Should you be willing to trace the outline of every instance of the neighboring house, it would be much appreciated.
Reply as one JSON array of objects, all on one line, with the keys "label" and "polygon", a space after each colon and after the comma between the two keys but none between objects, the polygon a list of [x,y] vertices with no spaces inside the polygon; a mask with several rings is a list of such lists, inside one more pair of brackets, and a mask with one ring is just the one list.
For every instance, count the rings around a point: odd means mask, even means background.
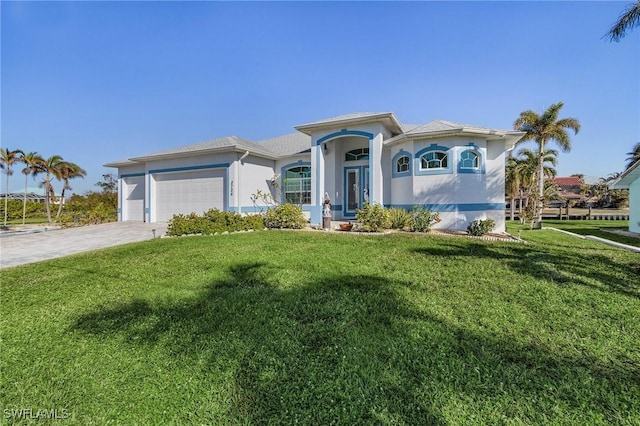
[{"label": "neighboring house", "polygon": [[615,181],[609,186],[613,189],[629,189],[629,231],[631,232],[640,233],[640,161],[638,161],[628,169]]},{"label": "neighboring house", "polygon": [[[32,201],[42,203],[44,203],[46,198],[44,189],[35,187],[28,187],[26,190],[26,197],[27,201]],[[0,199],[4,199],[6,195],[6,197],[11,200],[16,200],[23,201],[25,197],[25,190],[21,190],[23,191],[18,191],[9,193],[8,195],[4,194],[0,194]]]},{"label": "neighboring house", "polygon": [[577,201],[583,198],[583,194],[582,193],[584,185],[583,179],[577,176],[572,176],[568,177],[556,177],[555,180],[556,185],[560,188],[560,195],[565,202],[572,201]]},{"label": "neighboring house", "polygon": [[257,142],[231,136],[105,164],[118,169],[119,185],[119,220],[167,221],[175,214],[201,213],[211,208],[246,213],[261,211],[266,206],[253,204],[251,196],[258,191],[269,193],[279,201],[300,204],[313,225],[321,223],[323,201],[327,195],[331,200],[333,220],[354,220],[358,208],[366,202],[411,209],[416,205],[441,213],[440,228],[465,229],[474,219],[493,218],[497,224],[497,231],[504,231],[504,190],[505,152],[524,136],[522,132],[492,129],[437,120],[424,125],[402,125],[392,112],[379,113],[355,113],[296,126],[298,132]]}]

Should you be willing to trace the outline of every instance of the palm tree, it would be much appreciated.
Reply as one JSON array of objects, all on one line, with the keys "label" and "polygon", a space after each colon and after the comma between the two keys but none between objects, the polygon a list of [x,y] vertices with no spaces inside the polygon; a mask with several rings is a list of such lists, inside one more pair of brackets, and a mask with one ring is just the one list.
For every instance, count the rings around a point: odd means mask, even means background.
[{"label": "palm tree", "polygon": [[25,225],[26,211],[27,190],[28,184],[28,176],[30,175],[35,178],[37,174],[42,173],[44,170],[42,165],[44,161],[42,157],[36,152],[29,152],[21,156],[20,161],[24,163],[25,167],[23,168],[22,172],[25,176],[25,188],[23,196],[23,219],[22,224]]},{"label": "palm tree", "polygon": [[515,199],[516,195],[520,192],[521,186],[520,176],[518,172],[518,167],[519,163],[517,159],[510,156],[507,159],[505,173],[505,188],[506,194],[510,200],[510,220],[513,221],[515,214]]},{"label": "palm tree", "polygon": [[60,178],[63,182],[63,188],[61,193],[59,206],[56,218],[57,220],[60,216],[62,211],[65,197],[64,199],[65,190],[72,189],[69,184],[69,180],[78,177],[82,177],[86,176],[86,171],[76,164],[69,162],[64,162],[59,166],[60,174]]},{"label": "palm tree", "polygon": [[46,175],[42,182],[42,184],[45,190],[45,205],[49,223],[52,223],[50,205],[55,196],[55,192],[52,183],[51,184],[52,177],[61,180],[62,176],[61,168],[64,162],[63,159],[60,155],[53,155],[47,159],[41,164]]},{"label": "palm tree", "polygon": [[640,142],[636,144],[635,144],[632,150],[632,151],[627,153],[628,156],[626,160],[627,164],[625,170],[627,170],[637,162],[640,161]]},{"label": "palm tree", "polygon": [[[522,198],[520,204],[520,220],[524,223],[526,219],[533,221],[536,211],[536,200],[539,196],[536,190],[536,186],[538,182],[539,164],[539,154],[529,149],[522,149],[518,152],[517,165],[517,171],[521,184],[521,199],[524,195],[525,202],[524,205],[525,215],[522,214]],[[555,166],[557,163],[557,150],[547,150],[543,156],[543,180],[546,182],[555,177],[556,173]],[[546,195],[543,190],[543,197]]]},{"label": "palm tree", "polygon": [[617,22],[611,27],[609,31],[604,37],[610,39],[608,40],[618,42],[625,36],[627,31],[634,27],[640,25],[640,0],[636,0],[635,2],[629,3],[624,11],[620,15]]},{"label": "palm tree", "polygon": [[8,210],[9,182],[9,178],[13,173],[11,168],[14,163],[20,161],[20,156],[24,154],[20,149],[12,151],[4,148],[0,148],[0,168],[4,170],[6,175],[5,205],[4,206],[4,226],[7,226]]},{"label": "palm tree", "polygon": [[568,152],[571,148],[570,139],[567,130],[572,129],[576,135],[579,132],[580,124],[578,120],[574,118],[566,118],[558,119],[559,112],[563,106],[563,101],[552,105],[540,115],[531,110],[521,112],[519,118],[513,123],[516,130],[527,132],[521,142],[532,140],[538,144],[538,200],[535,212],[535,228],[541,228],[542,224],[542,212],[544,204],[543,200],[544,192],[544,163],[546,143],[553,139],[563,152]]}]

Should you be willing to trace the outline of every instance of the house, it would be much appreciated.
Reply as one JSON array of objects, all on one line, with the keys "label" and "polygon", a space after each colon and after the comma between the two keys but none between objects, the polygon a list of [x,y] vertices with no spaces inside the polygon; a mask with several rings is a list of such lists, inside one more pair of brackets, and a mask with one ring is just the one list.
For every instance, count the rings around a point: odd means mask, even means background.
[{"label": "house", "polygon": [[571,176],[569,177],[556,177],[554,181],[560,190],[560,195],[565,202],[572,201],[577,201],[583,198],[582,190],[583,192],[584,182],[582,178],[578,176]]},{"label": "house", "polygon": [[498,231],[504,231],[504,184],[505,154],[525,133],[514,131],[493,129],[438,120],[422,125],[401,124],[392,112],[379,113],[355,113],[295,126],[297,132],[261,141],[250,141],[237,136],[228,136],[201,143],[153,153],[107,164],[118,169],[119,189],[119,220],[167,221],[175,214],[201,213],[212,208],[243,213],[262,211],[266,207],[251,197],[259,191],[270,194],[280,202],[290,202],[300,205],[312,224],[321,224],[324,198],[330,198],[333,220],[347,220],[355,218],[357,209],[367,202],[408,209],[418,205],[440,213],[439,228],[464,229],[475,219],[494,218]]},{"label": "house", "polygon": [[629,231],[631,232],[640,233],[640,160],[630,167],[615,181],[611,185],[611,189],[629,189]]}]

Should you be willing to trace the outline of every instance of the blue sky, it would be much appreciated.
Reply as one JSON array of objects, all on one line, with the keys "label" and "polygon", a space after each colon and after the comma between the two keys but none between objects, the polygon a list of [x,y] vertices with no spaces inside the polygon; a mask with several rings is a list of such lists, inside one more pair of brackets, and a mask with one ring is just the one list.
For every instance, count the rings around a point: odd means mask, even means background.
[{"label": "blue sky", "polygon": [[[347,113],[393,111],[401,122],[417,124],[442,119],[509,130],[522,110],[541,111],[558,100],[565,103],[561,116],[579,118],[583,129],[572,139],[573,151],[559,156],[558,175],[577,173],[599,177],[624,169],[626,154],[640,139],[640,27],[632,31],[618,44],[601,39],[628,2],[150,2],[1,2],[1,146],[39,152],[45,156],[57,154],[86,168],[88,177],[71,183],[76,193],[94,189],[102,174],[115,170],[102,167],[103,163],[232,134],[256,141],[295,131],[292,126]],[[12,189],[20,190],[23,181],[17,170],[10,182]]]}]

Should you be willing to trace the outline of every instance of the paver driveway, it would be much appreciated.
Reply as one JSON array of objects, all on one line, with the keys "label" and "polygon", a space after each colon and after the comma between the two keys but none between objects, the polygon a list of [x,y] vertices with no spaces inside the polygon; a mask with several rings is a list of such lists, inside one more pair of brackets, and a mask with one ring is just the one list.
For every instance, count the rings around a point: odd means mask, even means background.
[{"label": "paver driveway", "polygon": [[155,230],[155,236],[159,237],[166,232],[166,223],[119,222],[43,232],[19,235],[4,235],[0,237],[0,268],[10,267],[69,255],[128,243],[152,239],[154,235],[152,230]]}]

